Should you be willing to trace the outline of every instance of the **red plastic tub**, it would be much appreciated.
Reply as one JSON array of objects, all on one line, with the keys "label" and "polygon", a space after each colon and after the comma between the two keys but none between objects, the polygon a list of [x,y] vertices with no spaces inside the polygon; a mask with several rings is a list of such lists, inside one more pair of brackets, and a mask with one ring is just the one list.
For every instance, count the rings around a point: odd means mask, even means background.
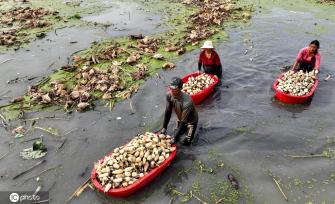
[{"label": "red plastic tub", "polygon": [[318,80],[315,80],[314,86],[312,88],[308,94],[303,96],[293,96],[289,94],[283,92],[279,90],[278,90],[277,86],[279,82],[277,81],[284,75],[280,75],[275,81],[273,85],[273,89],[275,92],[275,97],[279,100],[285,103],[290,104],[302,104],[309,100],[313,95],[318,85]]},{"label": "red plastic tub", "polygon": [[[133,184],[126,187],[121,188],[111,189],[107,192],[105,194],[109,196],[120,197],[125,197],[129,196],[142,188],[149,183],[158,175],[166,169],[170,164],[176,155],[176,148],[165,161],[145,175],[134,182]],[[100,192],[104,193],[104,188],[97,179],[97,175],[96,171],[94,167],[91,173],[91,180],[94,185]],[[99,162],[103,162],[104,157],[98,161]],[[174,144],[172,146],[176,147]]]},{"label": "red plastic tub", "polygon": [[[206,74],[209,75],[213,80],[214,78],[214,82],[208,87],[204,89],[200,92],[195,94],[191,94],[192,99],[195,104],[200,104],[213,90],[216,85],[219,81],[218,77],[216,75]],[[185,84],[188,80],[188,78],[192,76],[195,77],[201,74],[201,73],[198,72],[194,72],[187,75],[182,78],[182,80]]]}]

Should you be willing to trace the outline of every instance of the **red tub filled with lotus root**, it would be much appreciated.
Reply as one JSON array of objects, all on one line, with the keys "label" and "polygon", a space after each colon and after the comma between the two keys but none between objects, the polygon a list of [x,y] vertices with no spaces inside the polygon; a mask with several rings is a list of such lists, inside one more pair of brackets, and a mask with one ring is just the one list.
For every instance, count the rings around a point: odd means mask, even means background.
[{"label": "red tub filled with lotus root", "polygon": [[273,85],[273,89],[275,93],[275,98],[285,103],[290,104],[302,104],[310,100],[314,93],[318,85],[318,80],[314,71],[308,73],[304,73],[301,71],[297,72],[289,71],[280,75],[275,81]]},{"label": "red tub filled with lotus root", "polygon": [[128,197],[148,184],[153,180],[168,167],[176,155],[176,146],[170,144],[171,140],[171,136],[147,132],[144,134],[137,136],[127,144],[116,149],[108,155],[98,161],[95,165],[91,173],[91,180],[93,184],[99,191],[104,193],[109,196],[120,197]]},{"label": "red tub filled with lotus root", "polygon": [[210,93],[212,92],[216,85],[219,81],[218,77],[215,75],[208,74],[196,72],[187,75],[182,78],[183,83],[183,91],[189,94],[195,104],[200,104],[203,100],[207,98]]}]

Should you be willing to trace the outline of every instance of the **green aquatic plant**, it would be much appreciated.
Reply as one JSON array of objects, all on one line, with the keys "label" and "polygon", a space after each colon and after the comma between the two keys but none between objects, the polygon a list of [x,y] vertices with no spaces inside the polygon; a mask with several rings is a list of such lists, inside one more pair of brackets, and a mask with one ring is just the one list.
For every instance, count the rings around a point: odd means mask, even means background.
[{"label": "green aquatic plant", "polygon": [[235,203],[239,203],[240,197],[240,192],[232,187],[230,183],[227,181],[220,181],[215,184],[215,186],[210,190],[211,202],[212,203],[230,203],[234,204]]},{"label": "green aquatic plant", "polygon": [[[166,186],[167,193],[171,196],[171,200],[177,199],[181,202],[190,202],[193,200],[198,200],[196,201],[203,204],[207,203],[209,204],[216,203],[230,203],[234,204],[241,203],[242,199],[246,203],[252,203],[252,196],[247,186],[242,186],[238,189],[235,189],[227,178],[223,175],[229,172],[234,174],[236,176],[240,174],[237,171],[227,165],[223,165],[223,156],[210,149],[207,158],[210,159],[201,160],[203,159],[198,159],[192,162],[190,166],[183,167],[179,170],[177,175],[179,183],[172,184],[170,181]],[[188,180],[180,180],[180,175],[184,175]]]},{"label": "green aquatic plant", "polygon": [[335,159],[335,150],[331,148],[327,148],[329,149],[323,150],[323,152],[319,154],[303,155],[286,155],[287,157],[296,158],[314,158],[319,157],[328,158]]},{"label": "green aquatic plant", "polygon": [[80,14],[78,13],[74,14],[73,16],[69,16],[68,19],[81,19],[82,18]]},{"label": "green aquatic plant", "polygon": [[182,169],[178,171],[177,175],[179,176],[186,175],[191,172],[192,172],[192,167],[187,168],[183,167]]}]

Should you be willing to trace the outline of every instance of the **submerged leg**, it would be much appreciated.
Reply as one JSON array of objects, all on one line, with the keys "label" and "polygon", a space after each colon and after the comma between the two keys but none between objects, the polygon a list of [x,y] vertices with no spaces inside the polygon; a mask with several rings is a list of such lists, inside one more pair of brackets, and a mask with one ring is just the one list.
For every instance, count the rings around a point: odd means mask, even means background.
[{"label": "submerged leg", "polygon": [[193,124],[189,124],[187,127],[187,133],[186,137],[183,142],[183,144],[188,146],[189,145],[191,144],[194,138],[197,126],[197,123]]},{"label": "submerged leg", "polygon": [[187,128],[185,124],[186,123],[182,123],[179,121],[177,121],[177,125],[175,131],[174,137],[172,143],[177,143],[179,141],[180,137],[180,135],[184,134],[186,132]]}]

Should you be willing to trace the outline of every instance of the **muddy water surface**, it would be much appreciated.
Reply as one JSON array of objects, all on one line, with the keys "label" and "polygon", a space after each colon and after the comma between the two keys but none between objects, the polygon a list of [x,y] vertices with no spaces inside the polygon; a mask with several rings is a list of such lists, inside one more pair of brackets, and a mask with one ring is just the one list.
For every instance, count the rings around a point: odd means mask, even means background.
[{"label": "muddy water surface", "polygon": [[[173,164],[150,185],[135,195],[125,200],[108,199],[104,196],[88,190],[71,203],[121,203],[127,201],[131,203],[169,203],[170,198],[165,191],[167,182],[174,182],[181,186],[192,179],[192,175],[182,180],[176,175],[181,168],[190,166],[194,159],[206,159],[210,149],[224,155],[225,164],[237,170],[242,184],[248,186],[253,196],[253,203],[286,203],[269,175],[270,171],[280,179],[290,203],[306,203],[310,200],[314,203],[333,203],[335,199],[333,195],[335,184],[331,176],[335,166],[334,159],[317,158],[293,159],[285,155],[302,155],[317,154],[334,144],[331,139],[335,139],[334,117],[335,107],[335,97],[333,93],[334,79],[327,82],[321,80],[311,103],[306,105],[286,106],[273,99],[272,83],[280,72],[280,68],[293,62],[298,51],[312,40],[319,39],[321,44],[322,61],[320,79],[324,78],[327,73],[334,73],[335,59],[333,49],[335,45],[335,22],[318,15],[323,10],[317,7],[305,10],[292,7],[274,6],[264,8],[252,18],[250,25],[229,29],[229,40],[220,42],[215,46],[222,60],[224,76],[221,85],[204,103],[197,107],[200,120],[196,144],[189,148],[181,147]],[[34,180],[21,184],[27,178],[45,169],[62,164],[61,168],[41,177],[44,190],[53,186],[50,192],[52,203],[63,203],[71,194],[89,175],[94,162],[112,149],[127,142],[136,134],[142,131],[160,129],[165,103],[164,98],[166,82],[173,76],[180,76],[195,70],[199,51],[195,51],[185,55],[177,63],[177,69],[167,72],[162,71],[158,73],[163,78],[153,77],[146,82],[132,99],[118,104],[111,113],[101,106],[92,111],[79,114],[66,115],[59,111],[53,113],[45,112],[30,116],[55,114],[59,117],[68,117],[68,120],[39,120],[38,126],[59,128],[63,134],[77,127],[73,133],[67,135],[68,139],[60,151],[56,152],[57,148],[61,143],[57,137],[36,131],[27,137],[43,135],[48,148],[47,163],[37,169],[32,173],[14,181],[10,179],[19,172],[34,163],[33,161],[16,162],[21,160],[18,155],[20,149],[28,147],[31,143],[17,144],[7,157],[1,161],[0,172],[1,178],[0,189],[34,190],[38,185]],[[1,152],[7,151],[8,143],[12,141],[9,135],[1,129],[2,140],[1,145]],[[212,186],[211,179],[200,184],[205,188]],[[216,175],[218,179],[224,178],[227,172]],[[18,72],[25,70],[15,66]],[[172,134],[173,124],[168,128]],[[195,199],[189,203],[198,203]],[[133,110],[129,107],[132,102]],[[313,5],[306,4],[306,8]]]},{"label": "muddy water surface", "polygon": [[112,4],[111,8],[108,9],[97,15],[93,15],[84,17],[84,20],[101,24],[105,25],[107,33],[115,33],[115,31],[120,31],[116,33],[120,36],[126,35],[130,33],[135,33],[150,34],[161,31],[163,29],[159,29],[161,21],[159,16],[154,15],[140,6],[136,3],[130,2],[124,3],[117,2],[119,3]]}]

